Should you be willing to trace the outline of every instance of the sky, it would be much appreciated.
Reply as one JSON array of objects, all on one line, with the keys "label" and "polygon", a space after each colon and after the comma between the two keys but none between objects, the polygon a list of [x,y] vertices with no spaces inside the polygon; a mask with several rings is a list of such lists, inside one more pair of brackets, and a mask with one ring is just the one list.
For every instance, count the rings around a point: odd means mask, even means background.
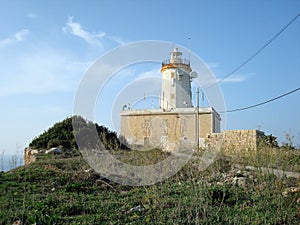
[{"label": "sky", "polygon": [[[256,52],[300,12],[300,0],[265,0],[241,1],[237,0],[219,1],[210,0],[202,1],[160,1],[156,0],[148,1],[129,0],[119,1],[98,1],[58,0],[46,1],[30,0],[26,1],[0,0],[0,101],[1,105],[0,118],[1,129],[0,142],[0,152],[12,154],[23,149],[37,136],[57,122],[73,114],[73,103],[79,84],[90,67],[101,57],[113,49],[132,42],[147,40],[155,40],[164,41],[187,47],[189,37],[191,51],[196,54],[207,64],[218,80],[220,80]],[[259,103],[300,87],[300,20],[299,18],[258,55],[234,74],[220,84],[227,109],[234,109]],[[291,136],[295,145],[300,144],[300,121],[298,117],[300,113],[300,91],[266,105],[244,111],[226,114],[226,126],[221,129],[260,129],[266,133],[276,135],[280,142],[285,140],[286,133]],[[95,109],[95,122],[118,131],[118,114],[121,109],[113,105],[115,99],[109,97],[118,95],[120,89],[127,87],[137,77],[159,77],[160,63],[148,63],[132,65],[116,73],[112,83],[107,85],[107,91],[100,94]],[[154,107],[150,95],[148,101],[138,103],[150,108]],[[158,84],[152,83],[154,89],[160,88]],[[113,85],[114,79],[119,81],[118,86]],[[165,58],[169,58],[169,52],[165,52]],[[207,102],[201,103],[206,106]]]}]

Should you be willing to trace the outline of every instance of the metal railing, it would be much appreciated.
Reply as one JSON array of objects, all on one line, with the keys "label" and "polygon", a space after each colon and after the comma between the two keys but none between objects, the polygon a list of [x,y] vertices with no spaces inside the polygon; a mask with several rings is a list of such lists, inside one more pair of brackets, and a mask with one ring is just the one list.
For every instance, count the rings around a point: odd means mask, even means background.
[{"label": "metal railing", "polygon": [[186,59],[182,59],[178,60],[181,62],[171,63],[170,60],[171,59],[167,59],[162,61],[162,66],[169,65],[170,64],[180,65],[181,64],[190,66],[190,61]]}]

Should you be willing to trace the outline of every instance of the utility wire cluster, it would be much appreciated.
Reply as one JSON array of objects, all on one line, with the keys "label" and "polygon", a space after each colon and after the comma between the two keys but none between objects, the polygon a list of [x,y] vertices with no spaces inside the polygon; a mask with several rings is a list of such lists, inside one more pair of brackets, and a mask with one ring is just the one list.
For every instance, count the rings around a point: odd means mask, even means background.
[{"label": "utility wire cluster", "polygon": [[[267,47],[279,36],[293,23],[300,17],[300,12],[294,17],[283,27],[267,42],[252,55],[249,58],[239,65],[229,73],[220,80],[219,81],[204,89],[205,90],[206,90],[222,82],[235,73],[247,64],[252,60]],[[260,103],[245,107],[241,108],[234,109],[221,112],[222,113],[230,112],[234,112],[241,111],[260,106],[276,100],[291,94],[300,90],[300,88],[297,88],[281,95],[270,99]]]},{"label": "utility wire cluster", "polygon": [[231,110],[223,111],[219,113],[223,113],[234,112],[241,111],[256,107],[263,105],[268,103],[279,99],[291,94],[300,90],[300,86],[299,88],[297,88],[293,90],[276,97],[273,98],[260,103],[259,103],[249,106],[241,108],[239,108]]}]

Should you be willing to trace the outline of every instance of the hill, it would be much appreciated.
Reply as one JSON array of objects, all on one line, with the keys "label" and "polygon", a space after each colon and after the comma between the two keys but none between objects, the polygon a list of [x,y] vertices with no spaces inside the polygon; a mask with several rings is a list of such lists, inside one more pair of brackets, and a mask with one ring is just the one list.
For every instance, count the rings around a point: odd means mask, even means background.
[{"label": "hill", "polygon": [[80,125],[84,131],[91,130],[95,127],[98,133],[99,137],[101,141],[107,149],[128,149],[128,147],[121,142],[118,137],[116,132],[111,131],[107,128],[83,119],[82,117],[78,116],[73,116],[55,124],[50,128],[38,136],[33,139],[28,146],[34,149],[49,149],[49,148],[61,146],[61,148],[70,149],[77,149],[78,147],[75,140],[73,126],[72,122],[75,122],[82,125]]},{"label": "hill", "polygon": [[[198,154],[174,176],[156,185],[135,187],[121,185],[109,181],[93,171],[86,163],[78,150],[73,151],[71,155],[55,155],[45,154],[37,161],[27,166],[20,167],[5,173],[0,173],[0,224],[11,224],[19,219],[25,224],[148,224],[298,224],[300,217],[299,209],[300,199],[300,184],[298,178],[288,177],[279,177],[258,168],[268,165],[275,167],[279,161],[282,169],[299,171],[300,151],[275,151],[265,148],[259,154],[254,152],[250,155],[239,157],[232,157],[220,154],[211,166],[205,171],[199,172],[198,166],[200,158]],[[114,151],[114,155],[123,161],[138,165],[153,163],[169,156],[157,149],[145,152],[133,151]],[[246,164],[251,165],[258,170],[245,166]]]}]

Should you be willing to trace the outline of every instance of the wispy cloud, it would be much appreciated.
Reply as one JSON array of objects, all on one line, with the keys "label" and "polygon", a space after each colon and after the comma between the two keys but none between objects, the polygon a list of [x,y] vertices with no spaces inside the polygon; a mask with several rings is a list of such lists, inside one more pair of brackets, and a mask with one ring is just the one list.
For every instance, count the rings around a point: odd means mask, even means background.
[{"label": "wispy cloud", "polygon": [[206,77],[204,80],[201,76],[201,74],[200,73],[194,82],[192,82],[192,87],[197,87],[199,84],[202,88],[206,89],[210,89],[210,88],[215,86],[215,84],[221,84],[219,85],[226,84],[235,84],[245,82],[251,77],[252,73],[247,73],[249,74],[241,74],[233,75],[225,79],[221,78],[213,78],[212,76]]},{"label": "wispy cloud", "polygon": [[144,78],[157,77],[161,77],[161,74],[160,69],[153,69],[146,71],[142,72],[139,74],[138,74],[137,78],[139,79]]},{"label": "wispy cloud", "polygon": [[17,42],[22,41],[26,38],[25,37],[29,34],[29,31],[27,29],[23,29],[21,30],[16,33],[15,34],[15,39]]},{"label": "wispy cloud", "polygon": [[13,35],[10,37],[0,40],[0,47],[6,47],[8,45],[23,41],[24,41],[26,37],[29,33],[29,30],[25,29],[23,29],[17,32]]},{"label": "wispy cloud", "polygon": [[108,36],[108,38],[117,43],[121,45],[123,45],[129,42],[125,40],[121,37],[119,36]]},{"label": "wispy cloud", "polygon": [[[72,60],[72,57],[60,51],[43,46],[29,54],[15,58],[13,63],[8,60],[1,69],[0,74],[0,97],[4,97],[23,94],[53,93],[54,92],[66,92],[75,91],[81,76],[91,63],[89,62],[79,62]],[[13,64],[17,64],[17,67],[12,67]]]},{"label": "wispy cloud", "polygon": [[204,87],[212,85],[216,83],[224,84],[233,83],[241,83],[247,81],[253,74],[254,73],[235,74],[230,75],[229,77],[224,79],[225,78],[221,77],[218,75],[216,74],[221,74],[220,69],[220,64],[217,62],[208,62],[206,65],[208,66],[209,70],[211,70],[213,75],[214,74],[215,74],[215,78],[212,77],[214,76],[209,76],[209,79],[203,79],[203,76],[202,78],[200,73],[199,76],[200,74],[199,80],[201,80],[201,83]]},{"label": "wispy cloud", "polygon": [[218,68],[219,67],[219,63],[215,62],[208,62],[207,65],[210,69]]},{"label": "wispy cloud", "polygon": [[80,23],[76,22],[73,21],[73,17],[69,15],[68,20],[68,21],[64,27],[62,28],[65,33],[69,33],[78,37],[82,39],[89,44],[94,45],[98,45],[99,47],[103,47],[102,42],[99,40],[102,38],[107,34],[104,32],[92,33],[87,31],[83,29]]},{"label": "wispy cloud", "polygon": [[38,15],[34,13],[30,12],[32,13],[28,13],[26,16],[26,17],[31,18],[36,18]]},{"label": "wispy cloud", "polygon": [[222,78],[217,78],[217,82],[226,83],[239,83],[243,82],[247,80],[249,76],[249,74],[247,75],[234,75],[227,78],[223,80]]}]

